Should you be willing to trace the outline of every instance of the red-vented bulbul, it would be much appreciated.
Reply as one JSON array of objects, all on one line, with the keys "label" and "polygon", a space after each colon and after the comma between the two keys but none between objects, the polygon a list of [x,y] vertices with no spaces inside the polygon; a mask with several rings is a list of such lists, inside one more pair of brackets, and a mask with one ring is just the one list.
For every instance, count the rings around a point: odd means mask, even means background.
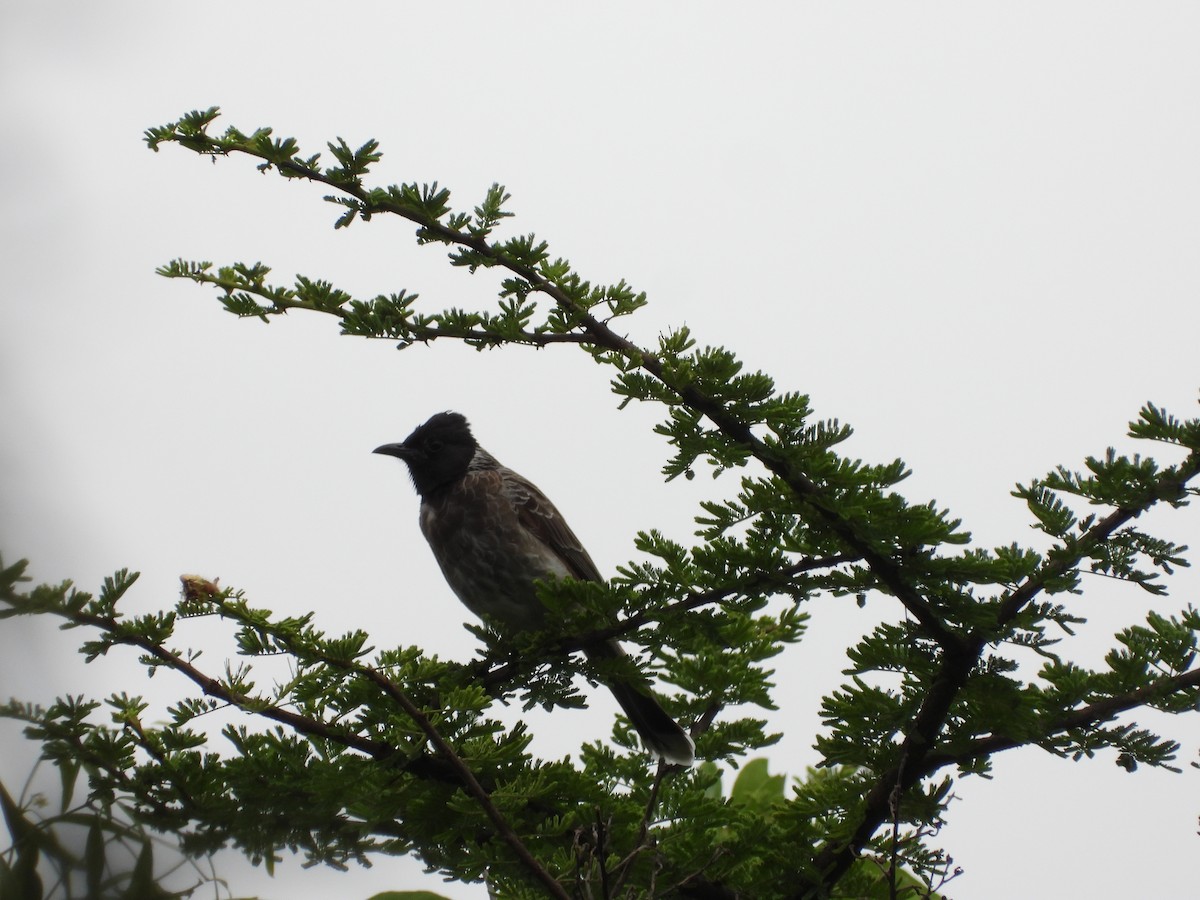
[{"label": "red-vented bulbul", "polygon": [[[500,463],[476,443],[465,417],[452,411],[434,415],[402,442],[380,446],[373,451],[403,459],[421,499],[419,524],[451,589],[472,612],[502,629],[535,630],[543,626],[547,611],[536,595],[536,580],[563,577],[603,582],[595,564],[555,507],[535,485]],[[689,736],[663,709],[644,683],[612,678],[606,684],[652,754],[672,764],[691,765],[695,747]],[[584,648],[591,659],[623,657],[624,651],[614,639]]]}]

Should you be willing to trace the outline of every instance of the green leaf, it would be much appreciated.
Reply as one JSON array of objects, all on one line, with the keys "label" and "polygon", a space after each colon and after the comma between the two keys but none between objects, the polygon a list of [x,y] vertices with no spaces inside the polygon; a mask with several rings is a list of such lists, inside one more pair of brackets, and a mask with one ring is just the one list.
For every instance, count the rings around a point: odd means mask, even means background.
[{"label": "green leaf", "polygon": [[2,783],[0,783],[0,805],[7,828],[12,836],[14,845],[19,846],[26,844],[36,845],[38,841],[38,828],[26,818],[23,811],[16,803]]},{"label": "green leaf", "polygon": [[63,758],[55,761],[59,770],[60,776],[61,791],[60,812],[65,813],[70,806],[78,776],[81,770],[82,762],[76,759]]},{"label": "green leaf", "polygon": [[105,868],[106,841],[99,817],[95,815],[88,830],[84,857],[86,883],[89,897],[99,897]]},{"label": "green leaf", "polygon": [[763,808],[782,802],[784,798],[786,780],[785,776],[768,774],[768,760],[764,758],[757,758],[745,763],[731,789],[730,798],[733,803]]},{"label": "green leaf", "polygon": [[129,883],[124,893],[125,900],[157,900],[170,897],[169,893],[162,888],[154,879],[153,848],[151,840],[146,839],[142,843],[134,868],[130,876]]},{"label": "green leaf", "polygon": [[40,854],[41,832],[33,823],[26,819],[23,812],[10,795],[4,785],[0,783],[0,807],[3,811],[4,820],[13,839],[13,845],[16,850],[16,857],[11,869],[6,868],[3,874],[6,884],[4,896],[5,900],[10,896],[15,900],[42,900],[42,883],[37,871]]}]

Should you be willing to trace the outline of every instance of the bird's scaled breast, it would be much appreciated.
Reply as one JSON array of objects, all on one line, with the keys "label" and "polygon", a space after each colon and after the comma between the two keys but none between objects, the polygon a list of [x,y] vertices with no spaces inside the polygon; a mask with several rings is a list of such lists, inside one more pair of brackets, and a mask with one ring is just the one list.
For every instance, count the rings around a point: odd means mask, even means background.
[{"label": "bird's scaled breast", "polygon": [[535,581],[553,576],[564,577],[570,574],[555,554],[525,529],[491,472],[468,475],[454,488],[422,502],[419,524],[449,585],[458,597],[474,614],[506,628],[524,630],[540,628],[545,611],[536,594]]}]

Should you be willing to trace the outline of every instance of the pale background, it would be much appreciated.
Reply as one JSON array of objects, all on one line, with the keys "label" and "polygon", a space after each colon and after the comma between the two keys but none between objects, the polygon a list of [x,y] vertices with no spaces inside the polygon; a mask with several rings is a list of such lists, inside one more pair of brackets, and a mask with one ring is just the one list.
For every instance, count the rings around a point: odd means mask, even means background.
[{"label": "pale background", "polygon": [[[440,180],[467,209],[497,180],[513,193],[514,231],[534,230],[594,281],[628,280],[652,301],[627,327],[639,343],[685,321],[702,341],[726,345],[858,431],[846,452],[879,462],[900,454],[915,471],[904,494],[950,507],[985,546],[1037,539],[1011,485],[1106,449],[1146,400],[1196,414],[1200,212],[1200,7],[1188,3],[614,4],[586,9],[556,4],[8,3],[0,7],[0,126],[3,130],[0,344],[0,548],[6,562],[27,555],[38,580],[72,579],[89,590],[122,565],[143,571],[129,608],[169,606],[181,572],[200,572],[246,589],[256,604],[291,614],[313,609],[329,631],[366,627],[379,645],[412,643],[461,659],[475,646],[415,527],[416,502],[398,463],[368,453],[442,408],[466,412],[485,445],[552,495],[606,573],[631,556],[634,531],[655,526],[686,542],[696,501],[723,485],[661,483],[665,445],[649,431],[657,410],[616,411],[605,373],[571,348],[481,354],[448,344],[406,350],[339,337],[332,318],[296,315],[269,328],[222,313],[212,292],[152,272],[171,257],[269,263],[283,284],[299,272],[366,296],[407,287],[436,307],[488,304],[496,281],[447,267],[442,249],[414,247],[411,225],[385,220],[335,233],[319,189],[259,175],[246,158],[211,164],[173,146],[154,156],[139,142],[142,130],[215,103],[244,132],[268,123],[313,153],[335,136],[383,143],[377,183]],[[1195,896],[1200,720],[1154,721],[1182,741],[1183,775],[1118,770],[1110,756],[1075,764],[1029,749],[998,758],[995,779],[960,782],[942,839],[966,873],[946,889],[955,898]],[[782,659],[773,769],[796,774],[812,763],[818,697],[836,684],[846,642],[891,608],[877,600],[866,610],[820,600],[808,639]],[[50,622],[5,622],[0,630],[0,695],[47,702],[60,692],[172,692],[169,674],[149,684],[126,653],[85,668]],[[219,865],[238,895],[365,898],[377,890],[428,887],[461,899],[485,896],[479,886],[441,885],[412,861],[384,859],[348,874],[284,864],[273,881],[232,855]],[[1097,665],[1115,628],[1143,617],[1149,595],[1090,579],[1076,609],[1090,617],[1075,658]],[[539,752],[555,754],[608,731],[612,705],[600,696],[592,710],[532,720]],[[31,748],[10,725],[0,729],[5,780],[27,771]],[[1192,510],[1154,519],[1169,537],[1196,544],[1200,526]],[[1162,610],[1194,600],[1196,579],[1183,577]]]}]

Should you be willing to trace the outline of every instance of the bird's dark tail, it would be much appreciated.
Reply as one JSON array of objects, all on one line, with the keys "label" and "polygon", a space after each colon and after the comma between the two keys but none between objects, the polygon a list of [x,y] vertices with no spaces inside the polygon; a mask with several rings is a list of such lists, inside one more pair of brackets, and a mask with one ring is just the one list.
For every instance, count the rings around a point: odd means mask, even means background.
[{"label": "bird's dark tail", "polygon": [[[612,678],[604,681],[633,725],[647,749],[656,757],[674,765],[689,766],[694,762],[694,744],[691,738],[675,720],[665,711],[647,687],[625,679]],[[588,655],[593,658],[617,658],[626,654],[614,641],[599,646],[588,648]]]}]

